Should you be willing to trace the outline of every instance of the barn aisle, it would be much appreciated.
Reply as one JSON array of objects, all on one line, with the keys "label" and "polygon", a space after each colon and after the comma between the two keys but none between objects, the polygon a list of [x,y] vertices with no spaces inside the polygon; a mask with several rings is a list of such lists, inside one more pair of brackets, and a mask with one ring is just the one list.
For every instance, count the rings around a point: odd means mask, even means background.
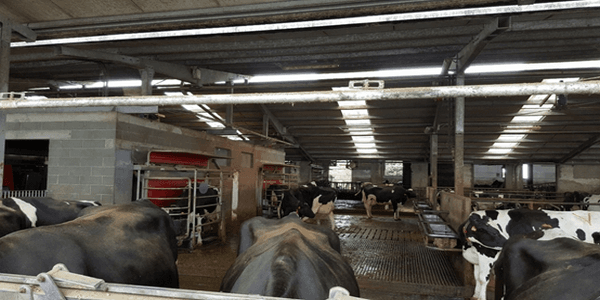
[{"label": "barn aisle", "polygon": [[[337,206],[338,212],[335,217],[336,227],[342,243],[342,254],[354,269],[360,288],[362,297],[369,299],[420,299],[439,300],[468,298],[473,291],[463,286],[450,262],[450,255],[461,255],[455,252],[445,252],[428,249],[424,246],[423,237],[414,214],[406,213],[401,216],[401,221],[394,221],[391,212],[379,208],[374,210],[374,218],[368,220],[358,204],[353,201],[342,200]],[[222,277],[235,259],[239,236],[231,236],[226,243],[215,241],[198,247],[192,252],[180,251],[178,262],[181,288],[210,291],[218,291]]]},{"label": "barn aisle", "polygon": [[438,251],[426,248],[423,241],[423,237],[418,227],[417,219],[414,215],[406,214],[402,216],[400,221],[394,221],[390,211],[389,216],[376,216],[368,220],[365,215],[337,215],[336,220],[337,230],[342,243],[342,253],[348,260],[355,272],[361,291],[361,297],[371,299],[462,299],[469,296],[470,290],[464,288],[450,262],[450,256],[461,254]]}]

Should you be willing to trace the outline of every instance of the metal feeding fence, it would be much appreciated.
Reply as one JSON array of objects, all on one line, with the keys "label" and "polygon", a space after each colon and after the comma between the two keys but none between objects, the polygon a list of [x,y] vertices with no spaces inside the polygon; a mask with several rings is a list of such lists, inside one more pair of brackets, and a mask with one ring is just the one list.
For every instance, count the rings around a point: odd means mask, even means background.
[{"label": "metal feeding fence", "polygon": [[279,206],[284,192],[298,186],[298,166],[294,165],[277,163],[264,163],[261,169],[262,182],[261,189],[261,204],[262,214],[271,217],[282,217]]},{"label": "metal feeding fence", "polygon": [[[136,199],[147,199],[166,211],[174,222],[179,246],[187,246],[191,249],[205,240],[216,237],[225,240],[225,227],[224,210],[222,209],[224,172],[219,169],[209,169],[209,160],[217,158],[211,155],[177,151],[159,150],[149,152],[146,164],[133,166],[137,176],[137,184]],[[217,157],[221,159],[228,157]]]},{"label": "metal feeding fence", "polygon": [[4,190],[3,189],[1,198],[5,198],[18,197],[16,198],[25,197],[47,197],[47,190]]}]

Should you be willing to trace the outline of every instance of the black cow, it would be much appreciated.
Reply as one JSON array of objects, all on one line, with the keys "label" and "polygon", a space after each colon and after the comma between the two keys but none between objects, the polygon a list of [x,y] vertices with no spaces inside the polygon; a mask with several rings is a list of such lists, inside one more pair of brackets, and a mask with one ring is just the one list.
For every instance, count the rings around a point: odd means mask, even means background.
[{"label": "black cow", "polygon": [[15,232],[0,238],[0,273],[20,274],[33,276],[52,269],[55,264],[62,263],[71,272],[103,279],[108,282],[168,287],[178,287],[178,274],[176,265],[177,253],[176,239],[171,220],[167,213],[147,200],[141,200],[120,205],[93,207],[83,210],[82,216],[76,219],[62,224],[32,228]]},{"label": "black cow", "polygon": [[352,296],[359,297],[359,289],[353,270],[340,253],[340,241],[336,234],[328,228],[302,222],[297,214],[291,214],[281,219],[268,219],[260,217],[253,218],[243,223],[241,229],[241,238],[237,258],[224,277],[220,289],[225,292],[303,299],[327,299],[331,288],[340,286],[348,290]]},{"label": "black cow", "polygon": [[[299,217],[320,219],[324,217],[328,217],[332,229],[335,229],[335,222],[333,213],[334,207],[334,203],[337,198],[337,192],[335,189],[328,187],[321,187],[313,185],[309,185],[305,186],[301,186],[290,190],[291,195],[295,198],[289,197],[287,199],[295,199],[299,200],[298,211]],[[296,209],[290,211],[289,209],[294,207],[287,204],[282,204],[284,217]]]},{"label": "black cow", "polygon": [[597,282],[600,277],[600,246],[583,242],[568,238],[558,238],[544,241],[538,240],[540,231],[529,236],[513,238],[508,240],[495,266],[496,281],[496,299],[500,299],[500,294],[504,293],[504,300],[539,299],[551,300],[576,299],[598,299],[600,295],[600,287]]},{"label": "black cow", "polygon": [[392,186],[378,187],[368,183],[363,183],[360,190],[357,194],[362,192],[362,201],[364,204],[368,218],[372,218],[372,206],[379,204],[380,205],[386,205],[386,210],[390,203],[392,204],[395,220],[399,220],[399,204],[404,205],[408,199],[408,196],[412,194],[401,186],[397,185]]},{"label": "black cow", "polygon": [[101,205],[98,202],[90,201],[57,200],[49,197],[35,198],[18,198],[17,197],[2,199],[0,207],[0,237],[14,231],[34,227],[58,224],[72,220],[78,217],[82,210],[88,207]]},{"label": "black cow", "polygon": [[572,210],[573,206],[576,205],[580,206],[580,208],[585,209],[587,209],[587,206],[583,205],[584,199],[589,196],[589,193],[585,192],[581,192],[576,191],[572,192],[566,192],[562,195],[564,195],[564,202],[569,203],[573,203],[573,205],[567,204],[561,205],[561,208],[568,211]]},{"label": "black cow", "polygon": [[[511,236],[526,234],[537,230],[560,229],[563,235],[589,243],[600,243],[600,212],[576,211],[553,211],[541,210],[514,209],[510,210],[489,210],[472,212],[467,220],[459,229],[463,244],[463,250],[462,254],[465,259],[474,265],[474,275],[476,282],[475,292],[472,298],[482,300],[486,299],[486,290],[491,274],[491,269],[501,252],[504,245]],[[549,235],[542,238],[546,239],[554,237]]]}]

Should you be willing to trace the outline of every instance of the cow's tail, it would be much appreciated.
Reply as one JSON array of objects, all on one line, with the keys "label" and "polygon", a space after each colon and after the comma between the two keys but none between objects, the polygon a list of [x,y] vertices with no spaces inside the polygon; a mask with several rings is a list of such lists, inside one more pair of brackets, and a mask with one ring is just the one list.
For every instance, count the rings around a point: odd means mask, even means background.
[{"label": "cow's tail", "polygon": [[266,290],[266,294],[269,296],[281,297],[285,297],[293,294],[294,285],[294,281],[289,279],[293,278],[296,267],[296,261],[289,255],[281,254],[276,256],[271,266],[271,277],[268,282]]}]

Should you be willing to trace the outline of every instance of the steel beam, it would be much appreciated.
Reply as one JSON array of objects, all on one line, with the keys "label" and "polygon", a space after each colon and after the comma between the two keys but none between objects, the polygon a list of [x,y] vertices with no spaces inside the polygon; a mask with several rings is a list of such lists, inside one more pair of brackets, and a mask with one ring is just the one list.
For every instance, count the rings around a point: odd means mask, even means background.
[{"label": "steel beam", "polygon": [[536,4],[524,6],[510,5],[505,6],[485,7],[414,12],[394,14],[386,14],[344,18],[304,21],[283,23],[261,24],[209,28],[205,28],[171,31],[144,32],[121,34],[113,34],[94,36],[45,40],[28,44],[19,42],[11,45],[15,47],[19,47],[63,44],[127,40],[134,40],[154,38],[170,38],[192,36],[201,36],[225,34],[289,30],[326,28],[333,26],[342,26],[411,21],[480,16],[510,15],[526,13],[591,8],[599,8],[600,4],[597,0],[583,0],[581,1],[553,2]]},{"label": "steel beam", "polygon": [[[5,16],[0,13],[0,22],[2,26],[6,26],[10,28],[15,33],[20,37],[20,39],[24,40],[28,42],[32,42],[36,40],[37,38],[37,34],[27,26],[12,22],[9,18]],[[10,34],[9,36],[9,43],[10,41]]]},{"label": "steel beam", "polygon": [[486,24],[481,32],[472,39],[457,55],[457,60],[452,62],[449,68],[450,70],[454,70],[458,73],[463,73],[469,67],[471,63],[476,57],[490,41],[502,33],[510,29],[510,25],[511,21],[510,17],[498,17],[493,19],[490,23]]},{"label": "steel beam", "polygon": [[537,94],[600,94],[600,81],[587,81],[585,82],[542,83],[488,85],[419,87],[369,90],[345,90],[314,92],[237,94],[165,96],[127,96],[105,97],[62,98],[27,101],[6,100],[0,102],[0,109],[32,108],[49,107],[104,106],[157,105],[162,106],[171,105],[194,104],[237,104],[302,103],[327,102],[350,100],[407,100],[458,97],[489,97],[512,96],[529,96]]},{"label": "steel beam", "polygon": [[303,155],[311,161],[314,162],[316,161],[308,152],[305,148],[301,146],[293,136],[289,134],[287,130],[272,113],[264,104],[261,104],[260,107],[267,119],[270,120],[276,130],[283,138],[287,140],[293,144],[297,145],[300,150],[302,151]]},{"label": "steel beam", "polygon": [[250,77],[242,75],[218,71],[195,67],[192,68],[184,65],[133,57],[100,51],[78,49],[70,47],[62,46],[57,50],[56,55],[69,57],[82,58],[90,60],[110,62],[128,66],[133,68],[142,69],[152,68],[155,72],[169,76],[173,78],[199,85],[221,81],[227,81],[239,79],[246,79]]},{"label": "steel beam", "polygon": [[579,146],[557,161],[557,163],[562,164],[564,163],[588,149],[597,143],[600,143],[600,134],[595,134],[590,138]]}]

